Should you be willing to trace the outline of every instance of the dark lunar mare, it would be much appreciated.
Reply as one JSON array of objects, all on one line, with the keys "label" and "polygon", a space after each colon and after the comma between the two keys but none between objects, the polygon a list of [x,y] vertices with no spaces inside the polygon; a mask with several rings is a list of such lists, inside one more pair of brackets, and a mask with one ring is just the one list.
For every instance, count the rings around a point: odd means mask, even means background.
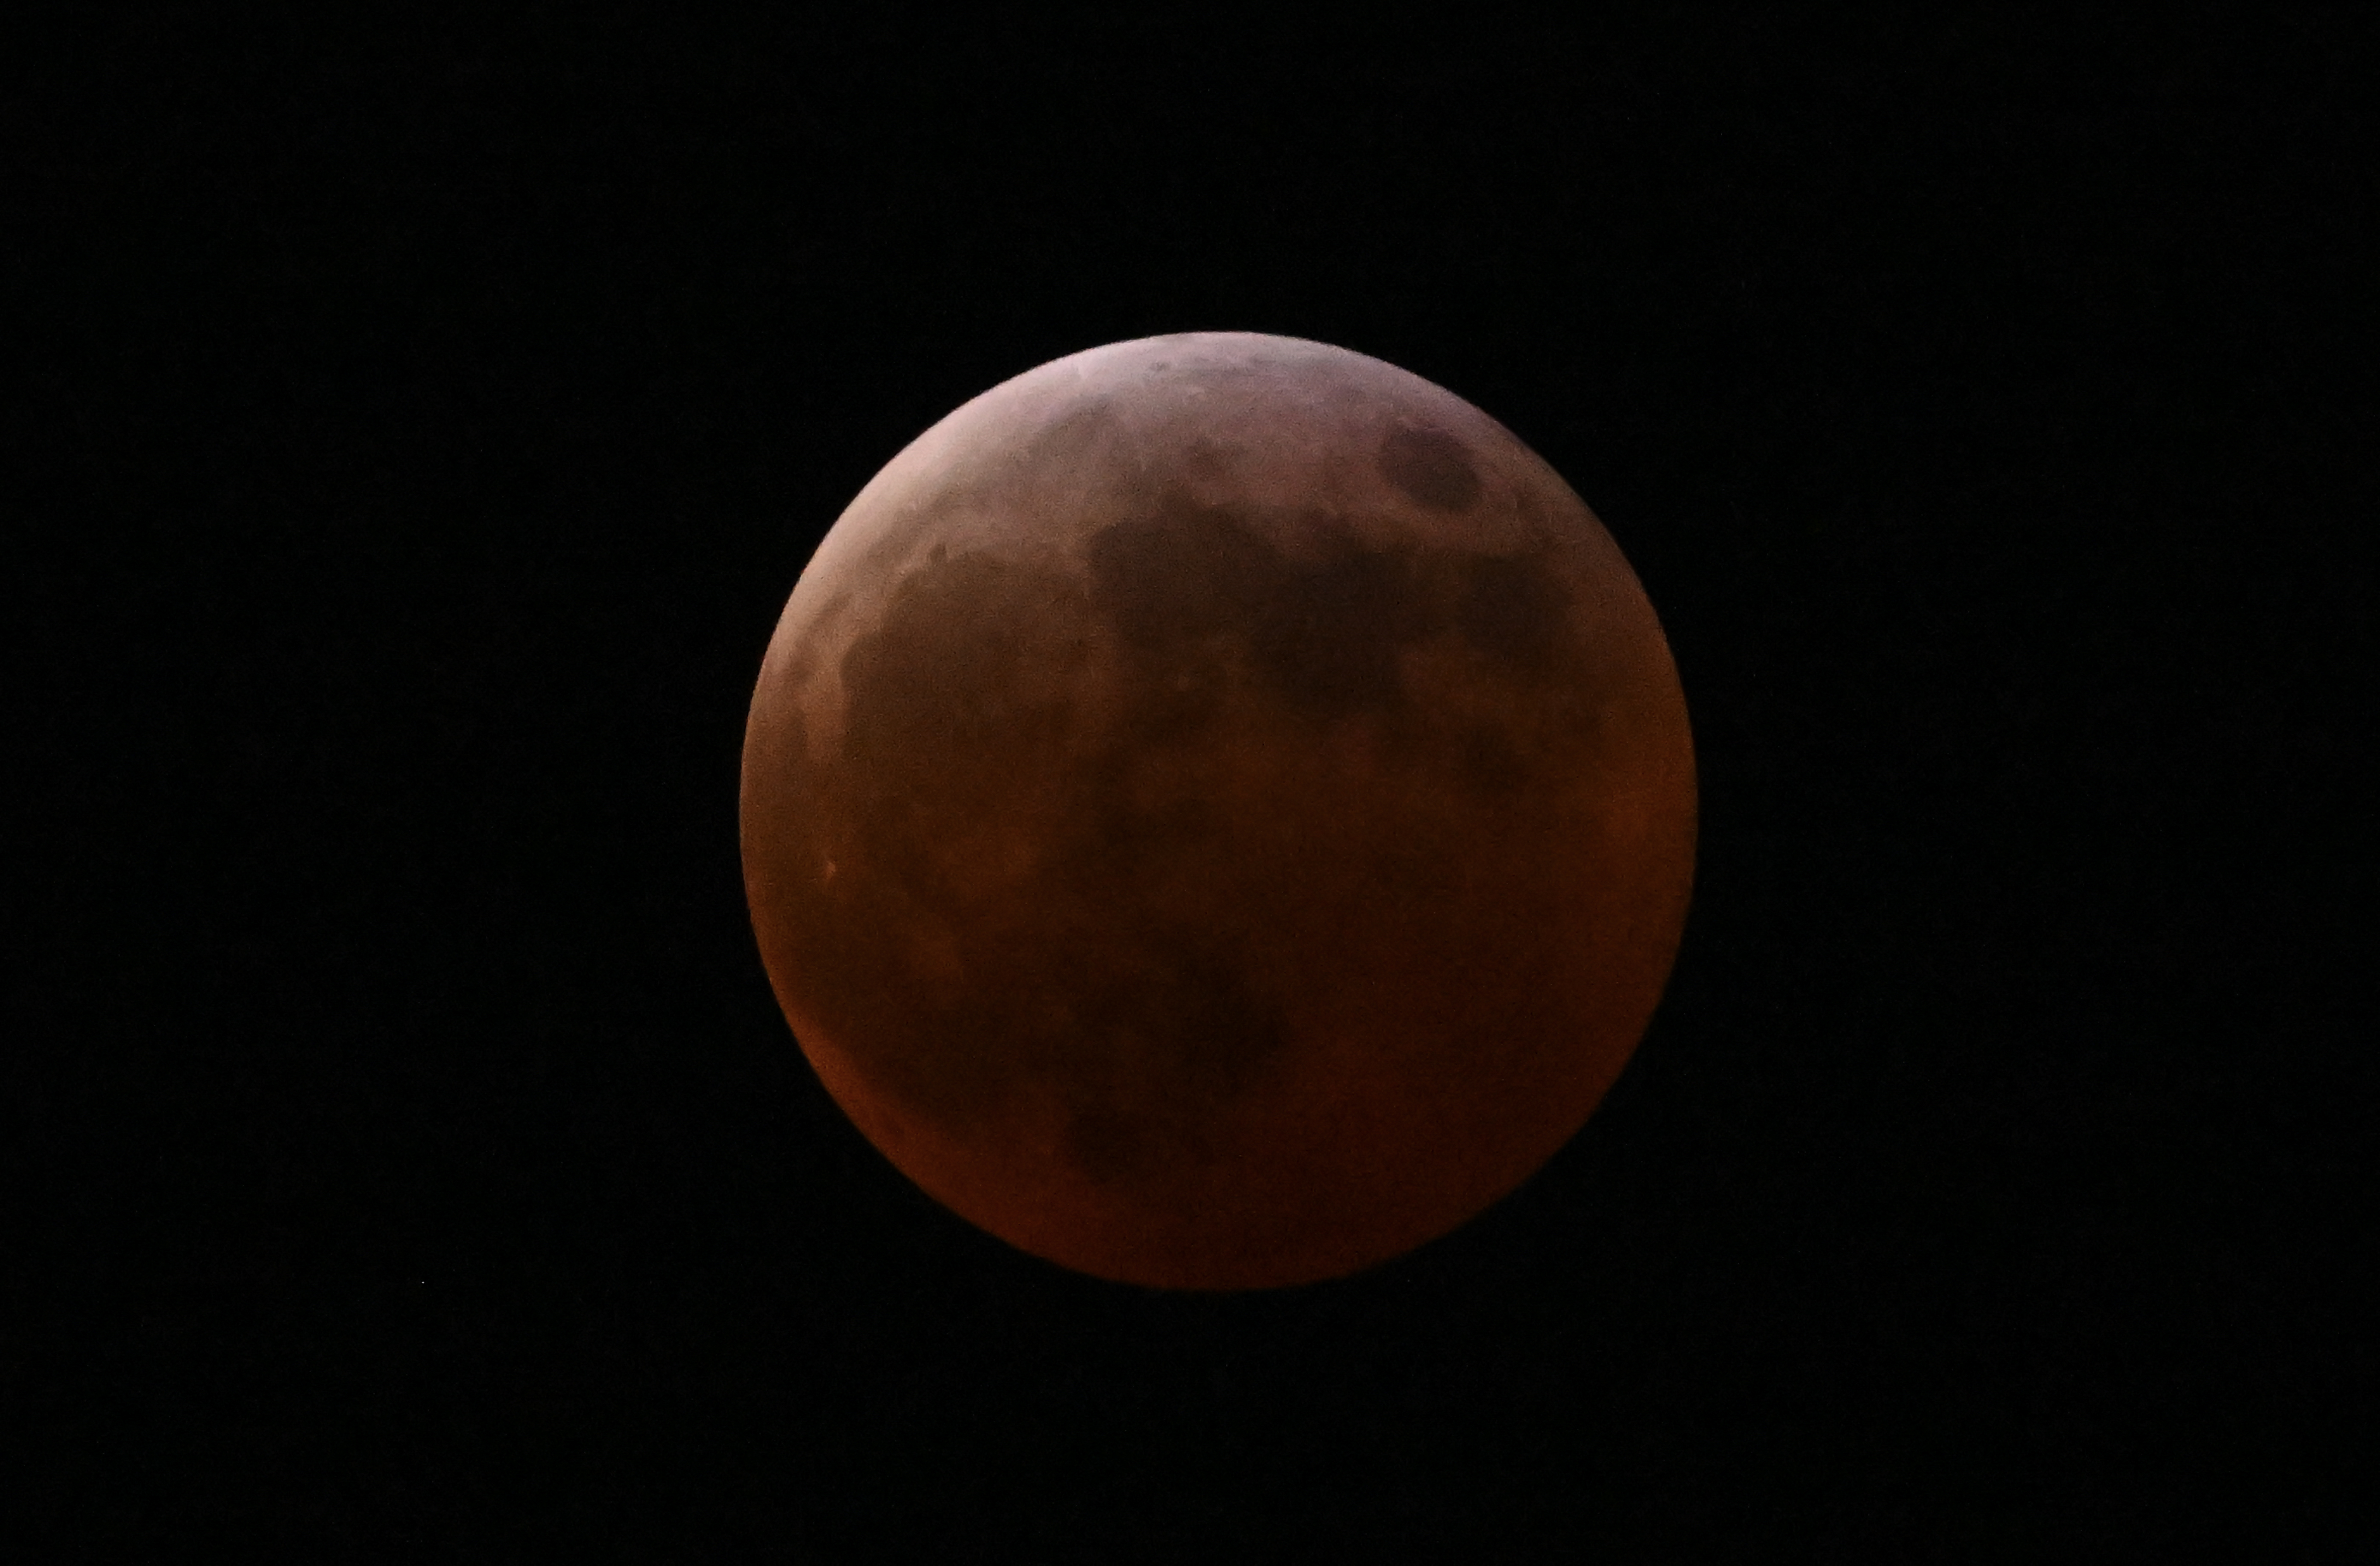
[{"label": "dark lunar mare", "polygon": [[[1089,540],[1089,584],[993,554],[937,550],[897,585],[878,627],[852,642],[841,664],[847,705],[839,755],[801,758],[797,795],[817,803],[798,861],[836,866],[797,899],[816,1009],[866,1074],[912,1112],[963,1133],[1028,1077],[1063,1086],[1073,1108],[1065,1155],[1102,1182],[1209,1154],[1198,1128],[1282,1046],[1283,1024],[1240,949],[1208,922],[1150,908],[1151,884],[1196,884],[1197,906],[1238,906],[1261,938],[1264,868],[1233,864],[1208,802],[1193,791],[1157,800],[1136,796],[1127,780],[1155,764],[1230,745],[1232,702],[1255,698],[1316,734],[1359,714],[1378,722],[1396,766],[1461,781],[1480,810],[1511,809],[1516,795],[1560,779],[1545,749],[1584,750],[1593,739],[1593,693],[1548,562],[1414,545],[1366,551],[1344,517],[1304,517],[1319,552],[1294,558],[1237,512],[1171,489]],[[1525,733],[1474,722],[1451,728],[1402,688],[1399,654],[1441,636],[1473,649],[1540,722]],[[1408,429],[1392,433],[1381,462],[1415,497],[1444,507],[1475,498],[1479,484],[1451,438]],[[1090,734],[1073,685],[1098,625],[1111,631],[1131,662],[1123,720]],[[986,823],[1037,822],[1029,869],[1003,877],[997,864],[1021,845],[987,835]],[[941,965],[917,945],[918,931],[941,932]],[[1405,843],[1396,852],[1427,858],[1439,845]]]}]

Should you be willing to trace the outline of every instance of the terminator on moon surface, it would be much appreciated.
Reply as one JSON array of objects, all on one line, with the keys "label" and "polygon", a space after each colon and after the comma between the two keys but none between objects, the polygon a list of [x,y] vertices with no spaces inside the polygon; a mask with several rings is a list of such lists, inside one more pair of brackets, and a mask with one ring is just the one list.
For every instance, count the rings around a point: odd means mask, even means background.
[{"label": "terminator on moon surface", "polygon": [[1665,636],[1633,571],[1601,524],[1553,470],[1492,418],[1432,383],[1373,358],[1299,338],[1204,332],[1116,343],[1048,363],[977,396],[918,437],[859,492],[800,575],[763,661],[747,722],[739,811],[747,893],[765,968],[795,1037],[829,1092],[872,1144],[937,1201],[1023,1250],[1094,1276],[1162,1288],[1243,1289],[1307,1282],[1361,1270],[1451,1231],[1519,1185],[1585,1122],[1638,1043],[1669,975],[1689,902],[1695,833],[1694,764],[1685,706]]}]

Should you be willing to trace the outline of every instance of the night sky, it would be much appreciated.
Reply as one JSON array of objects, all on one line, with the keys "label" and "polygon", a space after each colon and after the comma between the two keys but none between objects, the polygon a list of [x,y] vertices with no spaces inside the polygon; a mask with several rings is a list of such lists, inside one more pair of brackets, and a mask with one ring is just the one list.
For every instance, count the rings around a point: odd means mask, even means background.
[{"label": "night sky", "polygon": [[[2369,1123],[2380,1083],[2345,988],[2368,939],[2369,808],[2350,774],[2372,646],[2373,292],[2372,21],[2195,4],[2142,30],[1913,13],[1884,30],[1660,8],[1566,30],[1461,37],[1459,16],[1328,40],[1142,13],[1053,22],[720,25],[625,6],[241,27],[177,10],[87,16],[5,67],[12,620],[12,921],[5,1167],[33,1238],[10,1248],[0,1424],[26,1560],[2001,1560],[2156,1555],[2222,1540],[2242,1559],[2313,1561],[2362,1524],[2380,1341],[2350,1288],[2376,1221]],[[1351,1281],[1238,1297],[1154,1293],[1064,1273],[982,1235],[907,1185],[826,1099],[776,1010],[751,936],[736,850],[737,764],[758,662],[801,565],[853,492],[926,425],[1000,380],[1104,341],[1210,328],[1310,336],[1393,361],[1494,414],[1569,480],[1626,550],[1667,627],[1696,731],[1704,821],[1695,904],[1667,1000],[1605,1107],[1532,1184],[1457,1234]]]}]

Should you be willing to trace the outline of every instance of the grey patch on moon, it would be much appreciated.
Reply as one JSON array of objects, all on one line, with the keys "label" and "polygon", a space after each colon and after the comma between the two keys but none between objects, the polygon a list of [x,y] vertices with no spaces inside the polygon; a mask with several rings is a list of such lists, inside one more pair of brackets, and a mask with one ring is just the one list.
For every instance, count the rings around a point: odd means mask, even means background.
[{"label": "grey patch on moon", "polygon": [[1428,628],[1429,616],[1414,591],[1410,550],[1366,552],[1344,547],[1317,562],[1291,560],[1230,507],[1206,506],[1175,493],[1154,515],[1111,524],[1094,537],[1087,552],[1098,601],[1111,616],[1152,690],[1211,693],[1224,675],[1227,651],[1239,651],[1292,708],[1313,718],[1330,718],[1363,710],[1385,710],[1401,700],[1396,651]]},{"label": "grey patch on moon", "polygon": [[1434,510],[1451,513],[1465,511],[1478,499],[1482,485],[1467,447],[1454,436],[1433,427],[1399,421],[1391,426],[1383,440],[1378,459],[1380,470],[1392,485],[1416,503]]},{"label": "grey patch on moon", "polygon": [[1342,540],[1312,560],[1291,558],[1232,507],[1205,505],[1174,492],[1151,516],[1113,523],[1095,535],[1087,552],[1096,602],[1111,616],[1153,691],[1211,691],[1224,647],[1238,647],[1293,710],[1323,721],[1364,710],[1384,711],[1403,704],[1398,662],[1401,649],[1450,627],[1478,650],[1520,674],[1540,676],[1555,657],[1565,628],[1564,590],[1543,559],[1470,554],[1416,545],[1367,550]]}]

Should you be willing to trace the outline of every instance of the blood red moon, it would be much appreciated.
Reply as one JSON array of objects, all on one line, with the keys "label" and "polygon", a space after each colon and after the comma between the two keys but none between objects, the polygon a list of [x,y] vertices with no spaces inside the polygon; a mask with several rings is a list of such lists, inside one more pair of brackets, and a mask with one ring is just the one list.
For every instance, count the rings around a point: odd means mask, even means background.
[{"label": "blood red moon", "polygon": [[789,1026],[826,1088],[874,1147],[940,1203],[1030,1254],[1105,1279],[1185,1290],[1278,1287],[1352,1273],[1446,1233],[1517,1187],[1583,1125],[1634,1050],[1664,987],[1685,919],[1694,850],[1695,776],[1685,702],[1658,617],[1616,543],[1563,480],[1499,423],[1451,393],[1382,361],[1314,342],[1247,334],[1193,334],[1114,344],[1049,363],[976,397],[916,440],[857,494],[801,574],[765,655],[749,714],[741,780],[741,839],[749,903],[764,964]]}]

